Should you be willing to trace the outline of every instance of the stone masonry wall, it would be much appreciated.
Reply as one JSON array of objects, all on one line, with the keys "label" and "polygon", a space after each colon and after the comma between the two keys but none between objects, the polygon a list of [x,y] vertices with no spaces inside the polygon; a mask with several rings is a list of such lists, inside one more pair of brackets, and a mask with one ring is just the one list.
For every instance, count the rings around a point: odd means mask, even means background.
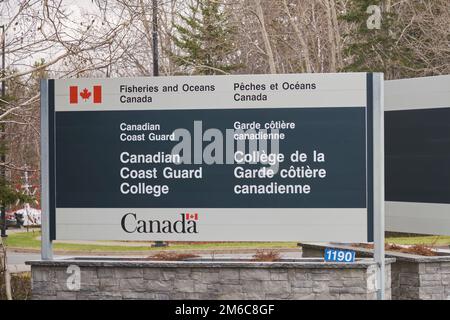
[{"label": "stone masonry wall", "polygon": [[403,300],[408,299],[433,300],[450,300],[450,262],[425,262],[403,261],[397,261],[392,267],[392,294],[394,299],[399,299]]},{"label": "stone masonry wall", "polygon": [[[392,286],[392,299],[397,300],[408,300],[412,299],[423,300],[439,300],[450,299],[450,256],[420,256],[402,253],[390,252],[385,255],[395,258],[395,262],[391,265]],[[323,256],[325,245],[307,244],[302,246],[303,257],[318,257]],[[373,254],[370,249],[349,248],[342,246],[334,246],[345,249],[351,249],[356,251],[358,257],[369,257]]]},{"label": "stone masonry wall", "polygon": [[[170,266],[159,263],[136,266],[81,266],[81,286],[79,291],[68,290],[67,281],[68,277],[67,266],[43,265],[32,265],[32,287],[33,299],[376,299],[374,284],[375,278],[375,265],[371,264],[342,268],[324,266],[324,262],[308,268],[304,266],[296,268],[293,264],[275,267],[268,262],[267,267],[242,265],[237,267],[227,265],[219,266],[216,262],[215,266],[202,265],[192,265],[184,267],[182,263]],[[388,263],[386,272],[390,275],[390,267]],[[386,291],[390,299],[390,285]]]}]

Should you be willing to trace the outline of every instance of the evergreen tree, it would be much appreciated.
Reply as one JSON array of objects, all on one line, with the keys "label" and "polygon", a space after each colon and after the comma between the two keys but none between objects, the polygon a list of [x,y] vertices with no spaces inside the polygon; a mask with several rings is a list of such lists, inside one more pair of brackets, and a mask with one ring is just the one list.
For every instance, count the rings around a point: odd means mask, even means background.
[{"label": "evergreen tree", "polygon": [[[384,5],[385,1],[381,0],[358,0],[349,2],[349,9],[346,14],[342,15],[341,19],[354,24],[356,28],[352,29],[351,33],[346,35],[349,40],[344,49],[344,53],[350,63],[344,69],[344,71],[385,72],[385,79],[391,79],[414,76],[413,67],[417,68],[421,62],[414,57],[414,53],[408,48],[399,43],[398,38],[404,26],[399,25],[396,13],[385,10]],[[366,11],[370,5],[377,5],[381,10],[381,24],[379,29],[375,28],[371,29],[367,27],[367,22],[371,15]]]},{"label": "evergreen tree", "polygon": [[180,53],[169,53],[176,65],[182,68],[183,73],[210,75],[228,73],[238,68],[238,64],[233,63],[233,57],[236,50],[233,40],[236,34],[235,28],[231,26],[227,14],[224,9],[220,4],[218,0],[197,0],[195,5],[189,6],[189,15],[184,15],[180,14],[179,16],[183,24],[174,24],[177,34],[172,37],[174,43]]}]

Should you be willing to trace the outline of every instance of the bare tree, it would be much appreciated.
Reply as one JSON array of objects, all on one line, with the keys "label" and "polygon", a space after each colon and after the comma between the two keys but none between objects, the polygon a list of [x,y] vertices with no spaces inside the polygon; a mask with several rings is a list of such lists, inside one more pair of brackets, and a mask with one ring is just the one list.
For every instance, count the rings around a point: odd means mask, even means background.
[{"label": "bare tree", "polygon": [[[5,49],[7,70],[0,80],[5,80],[7,85],[7,98],[0,100],[0,123],[5,125],[9,151],[6,163],[0,164],[8,168],[12,180],[19,181],[24,169],[35,173],[39,182],[39,79],[43,77],[60,78],[83,77],[121,77],[150,75],[152,70],[151,12],[152,0],[94,0],[89,7],[78,5],[75,1],[47,0],[11,0],[0,3],[1,18],[5,28]],[[355,58],[343,51],[349,44],[356,29],[355,24],[346,22],[339,18],[349,10],[352,0],[256,0],[250,1],[228,0],[213,0],[219,2],[228,16],[238,35],[232,42],[237,51],[229,57],[231,63],[242,66],[232,72],[254,74],[258,73],[337,72],[350,65]],[[447,0],[430,0],[412,1],[390,0],[384,2],[384,12],[397,13],[398,20],[391,31],[394,43],[390,50],[401,48],[407,51],[412,62],[406,67],[399,68],[397,61],[389,61],[385,51],[379,50],[374,64],[387,66],[386,79],[450,73],[450,48],[448,44],[448,27],[450,19]],[[173,36],[177,32],[173,25],[185,23],[178,17],[202,0],[160,0],[158,4],[160,68],[163,75],[176,75],[182,71],[179,66],[173,63],[170,53],[177,52],[180,56],[184,53],[174,45]]]},{"label": "bare tree", "polygon": [[266,29],[266,25],[263,11],[260,0],[255,0],[255,2],[256,14],[260,23],[260,26],[266,52],[268,59],[269,65],[269,69],[272,74],[276,73],[276,69],[275,64],[273,52],[268,33]]},{"label": "bare tree", "polygon": [[6,248],[3,243],[3,240],[0,236],[0,276],[3,276],[5,284],[5,292],[7,300],[12,300],[11,280],[11,276],[7,266],[7,261]]}]

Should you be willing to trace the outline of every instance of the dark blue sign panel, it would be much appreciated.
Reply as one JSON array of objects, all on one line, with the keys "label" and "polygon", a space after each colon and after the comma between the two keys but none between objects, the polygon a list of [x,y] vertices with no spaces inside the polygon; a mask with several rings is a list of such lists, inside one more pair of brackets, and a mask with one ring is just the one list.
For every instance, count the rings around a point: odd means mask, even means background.
[{"label": "dark blue sign panel", "polygon": [[[366,176],[365,107],[355,108],[323,108],[228,110],[181,110],[153,111],[61,112],[56,114],[56,207],[61,208],[88,208],[92,207],[115,208],[129,207],[152,208],[296,208],[300,205],[305,208],[366,208]],[[130,137],[146,135],[153,131],[121,130],[128,124],[158,124],[165,132],[157,134],[170,134],[178,128],[184,128],[194,133],[194,123],[202,123],[202,129],[197,136],[191,136],[190,145],[200,144],[202,151],[213,142],[203,140],[205,132],[212,128],[218,129],[226,138],[226,130],[234,127],[236,121],[243,123],[255,122],[288,121],[295,124],[295,129],[290,129],[279,145],[279,151],[286,159],[279,164],[279,170],[290,170],[292,166],[303,168],[304,178],[282,178],[279,173],[273,177],[260,178],[261,174],[253,174],[249,177],[249,171],[261,168],[261,163],[251,164],[174,164],[168,156],[179,141],[121,141],[120,135],[125,134]],[[277,187],[286,185],[309,185],[311,193],[284,193]],[[323,163],[310,160],[304,163],[290,161],[295,152],[313,157],[321,153],[325,158]],[[264,191],[245,193],[243,185],[273,186]],[[317,167],[326,170],[323,178],[308,178],[306,174]],[[148,162],[132,163],[136,155],[160,156]],[[133,195],[132,186],[142,187],[152,185],[152,191],[140,190]],[[226,144],[220,147],[224,155],[221,160],[225,160]],[[186,179],[176,177],[183,174],[189,175]]]},{"label": "dark blue sign panel", "polygon": [[450,108],[439,108],[435,109],[423,109],[390,111],[385,113],[385,153],[386,159],[385,170],[386,192],[386,201],[418,202],[425,203],[443,203],[450,204]]}]

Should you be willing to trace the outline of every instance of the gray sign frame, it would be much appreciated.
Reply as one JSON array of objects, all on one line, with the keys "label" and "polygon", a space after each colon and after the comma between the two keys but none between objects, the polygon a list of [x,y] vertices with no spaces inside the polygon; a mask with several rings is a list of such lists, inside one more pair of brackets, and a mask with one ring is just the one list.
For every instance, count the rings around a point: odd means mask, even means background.
[{"label": "gray sign frame", "polygon": [[[375,286],[377,290],[378,299],[385,299],[385,288],[384,217],[384,95],[383,74],[373,73],[368,75],[368,106],[371,105],[371,114],[370,114],[372,127],[368,129],[368,138],[372,141],[371,152],[373,168],[368,168],[368,175],[373,178],[368,180],[368,191],[373,195],[371,204],[373,215],[374,258],[378,266]],[[42,260],[53,260],[52,236],[51,219],[54,215],[55,203],[55,175],[53,170],[55,163],[54,147],[55,143],[54,102],[54,88],[48,84],[50,80],[41,80],[41,190],[42,222]],[[54,103],[49,103],[52,98]]]}]

